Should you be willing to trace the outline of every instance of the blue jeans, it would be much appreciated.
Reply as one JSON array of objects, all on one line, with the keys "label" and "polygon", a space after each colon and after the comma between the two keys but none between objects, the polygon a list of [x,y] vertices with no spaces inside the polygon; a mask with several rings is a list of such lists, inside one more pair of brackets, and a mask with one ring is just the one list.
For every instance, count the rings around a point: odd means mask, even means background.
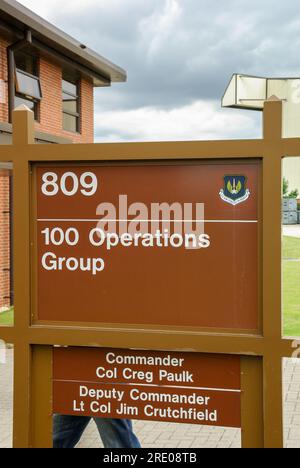
[{"label": "blue jeans", "polygon": [[[97,428],[105,448],[141,448],[140,444],[137,438],[133,432],[132,422],[129,420],[108,419],[100,418],[94,418]],[[74,416],[54,415],[53,420],[53,448],[74,448],[80,440],[82,435],[92,418],[88,417]]]}]

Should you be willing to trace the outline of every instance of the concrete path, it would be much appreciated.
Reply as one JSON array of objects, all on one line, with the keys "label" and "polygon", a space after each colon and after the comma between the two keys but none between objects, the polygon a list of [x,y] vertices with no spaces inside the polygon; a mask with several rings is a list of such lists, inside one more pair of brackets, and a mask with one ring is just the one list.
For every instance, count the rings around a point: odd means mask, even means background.
[{"label": "concrete path", "polygon": [[300,225],[292,225],[288,226],[283,226],[283,235],[286,236],[291,237],[295,237],[300,238]]},{"label": "concrete path", "polygon": [[4,448],[11,447],[12,443],[12,409],[13,401],[12,403],[13,395],[12,385],[13,381],[13,353],[11,350],[6,352],[7,364],[0,364],[0,448]]},{"label": "concrete path", "polygon": [[[182,425],[163,423],[156,423],[139,421],[134,423],[135,430],[144,448],[239,448],[241,444],[241,431],[237,429],[211,428],[186,424]],[[285,447],[290,448],[300,448],[300,359],[296,360],[286,360],[284,372],[285,390],[284,398],[285,428]],[[10,448],[12,444],[12,351],[8,351],[7,355],[8,359],[6,365],[0,365],[0,448]],[[94,423],[90,423],[78,447],[83,448],[100,448],[101,444]]]}]

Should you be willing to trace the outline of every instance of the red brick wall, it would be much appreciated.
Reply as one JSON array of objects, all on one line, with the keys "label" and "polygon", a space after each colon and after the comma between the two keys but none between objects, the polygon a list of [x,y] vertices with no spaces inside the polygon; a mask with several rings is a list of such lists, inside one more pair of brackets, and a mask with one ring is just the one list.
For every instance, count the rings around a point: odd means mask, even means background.
[{"label": "red brick wall", "polygon": [[[7,58],[6,51],[7,47],[9,44],[4,40],[0,38],[0,80],[7,81]],[[2,103],[0,98],[0,122],[7,122],[8,120],[8,104],[7,106],[8,98],[8,93],[7,82],[5,85],[5,90],[4,103]]]},{"label": "red brick wall", "polygon": [[[81,113],[81,129],[80,134],[76,134],[64,131],[62,127],[62,71],[60,66],[56,63],[44,58],[39,59],[40,76],[43,98],[40,104],[40,118],[38,123],[36,123],[36,130],[54,135],[68,138],[75,143],[89,143],[93,142],[94,136],[94,108],[93,87],[92,83],[84,79],[81,80],[80,87]],[[10,286],[9,281],[10,275],[8,271],[2,271],[9,268],[9,215],[2,212],[9,210],[9,179],[7,174],[0,170],[0,309],[10,305],[9,297],[10,291]],[[0,122],[8,122],[8,97],[7,74],[7,51],[8,43],[0,37],[0,80],[5,80],[5,102],[0,104]]]},{"label": "red brick wall", "polygon": [[8,270],[10,265],[9,233],[9,178],[6,171],[0,171],[0,310],[5,307],[9,307],[10,303],[10,297],[9,299],[10,289],[10,274]]},{"label": "red brick wall", "polygon": [[[40,76],[43,98],[40,104],[40,118],[38,123],[36,123],[36,130],[68,138],[75,143],[89,143],[93,142],[94,136],[94,106],[93,87],[92,83],[85,79],[82,79],[80,85],[81,111],[81,132],[76,134],[62,130],[62,73],[61,66],[56,63],[41,57],[39,61]],[[7,81],[7,54],[6,49],[9,44],[0,37],[0,80]],[[0,122],[8,122],[8,100],[7,83],[5,83],[5,103],[0,103]]]},{"label": "red brick wall", "polygon": [[[10,303],[9,295],[10,293],[10,276],[9,271],[5,271],[9,266],[9,214],[4,212],[9,211],[9,180],[6,171],[0,171],[0,312],[2,308],[9,307]],[[7,61],[6,50],[8,43],[4,40],[0,38],[0,80],[7,81]],[[7,88],[7,84],[5,84],[5,96],[4,96],[0,96],[0,122],[8,122],[8,107],[7,103],[8,97]],[[1,100],[4,97],[4,102]]]},{"label": "red brick wall", "polygon": [[80,85],[81,109],[81,130],[80,134],[76,134],[62,130],[62,72],[61,67],[53,62],[40,58],[40,78],[43,98],[40,104],[40,122],[36,124],[36,129],[48,133],[69,138],[75,143],[89,143],[93,142],[94,128],[94,120],[93,116],[94,112],[93,87],[91,83],[86,80],[82,79]]}]

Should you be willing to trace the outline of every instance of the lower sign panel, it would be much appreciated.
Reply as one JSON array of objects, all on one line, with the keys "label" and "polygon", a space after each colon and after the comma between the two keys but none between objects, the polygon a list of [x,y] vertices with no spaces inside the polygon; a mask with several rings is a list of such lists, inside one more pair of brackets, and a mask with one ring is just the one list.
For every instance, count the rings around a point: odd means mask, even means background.
[{"label": "lower sign panel", "polygon": [[228,427],[241,427],[241,403],[240,358],[233,356],[223,356],[188,353],[147,352],[101,349],[57,348],[54,352],[53,412],[60,414],[109,418],[160,421]]}]

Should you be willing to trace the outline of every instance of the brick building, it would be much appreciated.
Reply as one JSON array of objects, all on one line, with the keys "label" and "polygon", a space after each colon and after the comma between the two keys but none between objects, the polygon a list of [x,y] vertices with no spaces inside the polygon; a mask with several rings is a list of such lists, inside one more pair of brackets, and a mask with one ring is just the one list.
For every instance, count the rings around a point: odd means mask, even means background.
[{"label": "brick building", "polygon": [[[25,103],[35,114],[36,143],[84,143],[93,142],[94,130],[94,87],[108,87],[113,82],[122,82],[126,80],[126,72],[32,12],[14,0],[0,0],[0,144],[11,144],[11,119],[13,108]],[[12,204],[10,199],[11,169],[9,164],[0,168],[0,311],[9,307],[13,300],[13,270],[10,250],[11,212]]]}]

